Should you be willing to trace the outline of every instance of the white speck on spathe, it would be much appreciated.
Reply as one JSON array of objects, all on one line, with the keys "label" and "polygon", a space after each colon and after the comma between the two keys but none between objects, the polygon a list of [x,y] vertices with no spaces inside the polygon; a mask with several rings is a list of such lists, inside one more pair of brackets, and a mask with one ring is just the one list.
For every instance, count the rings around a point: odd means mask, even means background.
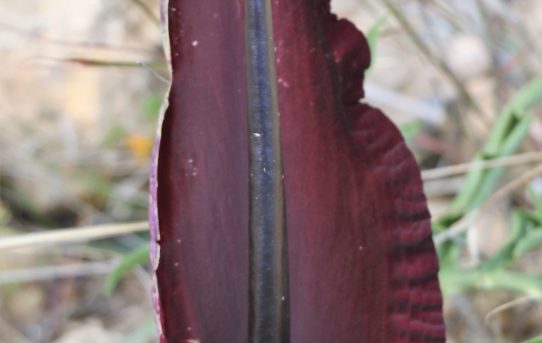
[{"label": "white speck on spathe", "polygon": [[363,246],[360,245],[358,248],[359,251],[362,251],[363,250]]},{"label": "white speck on spathe", "polygon": [[179,265],[179,262],[174,262],[174,266],[176,269]]},{"label": "white speck on spathe", "polygon": [[188,165],[187,172],[189,172],[191,176],[195,177],[196,176],[198,175],[198,169],[195,165],[193,157],[186,160],[186,161]]},{"label": "white speck on spathe", "polygon": [[290,84],[288,82],[281,78],[277,78],[279,79],[277,80],[279,84],[280,85],[284,87],[285,88],[290,88]]},{"label": "white speck on spathe", "polygon": [[193,40],[195,41],[192,41],[192,46],[194,47],[198,46],[199,42],[197,40]]},{"label": "white speck on spathe", "polygon": [[262,134],[260,133],[253,133],[253,136],[258,138],[262,136]]}]

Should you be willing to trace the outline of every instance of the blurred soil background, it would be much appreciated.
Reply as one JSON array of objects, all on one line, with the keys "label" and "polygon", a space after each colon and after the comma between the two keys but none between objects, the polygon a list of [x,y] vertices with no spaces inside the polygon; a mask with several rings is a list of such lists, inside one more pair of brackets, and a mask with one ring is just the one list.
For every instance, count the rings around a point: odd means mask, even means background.
[{"label": "blurred soil background", "polygon": [[[367,101],[382,108],[399,125],[422,167],[442,266],[441,281],[446,296],[445,307],[449,343],[519,343],[542,334],[542,176],[542,120],[539,102],[542,98],[541,64],[542,1],[532,0],[334,0],[334,12],[353,21],[368,36],[373,50],[373,63],[365,83]],[[0,238],[69,227],[146,221],[148,160],[168,76],[162,52],[157,0],[0,0],[0,53],[3,59],[0,83]],[[148,239],[145,233],[134,233],[87,243],[29,244],[22,248],[0,250],[0,342],[115,343],[155,342],[149,291],[150,277],[145,263],[123,276],[111,296],[105,290],[106,279],[132,251],[140,251]],[[497,160],[493,165],[483,165],[486,160]],[[442,168],[459,165],[454,171]]]}]

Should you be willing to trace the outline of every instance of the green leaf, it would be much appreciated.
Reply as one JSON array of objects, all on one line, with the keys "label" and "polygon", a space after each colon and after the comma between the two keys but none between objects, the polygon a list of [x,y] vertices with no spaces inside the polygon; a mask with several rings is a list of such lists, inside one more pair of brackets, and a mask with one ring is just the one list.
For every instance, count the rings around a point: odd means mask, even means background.
[{"label": "green leaf", "polygon": [[371,60],[370,65],[366,72],[366,76],[369,74],[376,60],[376,56],[377,44],[380,32],[387,19],[387,15],[380,18],[369,30],[366,35],[366,37],[370,50],[371,56]]},{"label": "green leaf", "polygon": [[423,124],[422,122],[418,120],[414,120],[401,125],[399,126],[401,133],[406,141],[408,142],[415,136],[423,130]]},{"label": "green leaf", "polygon": [[531,81],[520,89],[514,96],[505,106],[494,129],[490,135],[489,139],[484,149],[486,153],[497,153],[499,144],[505,139],[506,133],[510,131],[510,126],[513,125],[513,121],[523,116],[535,105],[542,99],[542,76]]},{"label": "green leaf", "polygon": [[515,95],[505,108],[505,110],[518,113],[523,113],[528,111],[534,106],[539,103],[542,97],[542,76],[540,76],[535,79],[531,81],[526,85],[521,88]]},{"label": "green leaf", "polygon": [[522,343],[542,343],[542,335],[535,337],[525,341],[521,342]]},{"label": "green leaf", "polygon": [[538,228],[527,232],[522,238],[516,245],[513,250],[513,256],[516,260],[528,252],[542,245],[542,228]]},{"label": "green leaf", "polygon": [[493,270],[504,267],[512,261],[514,260],[514,257],[516,246],[520,239],[524,236],[525,230],[525,217],[518,212],[514,212],[512,215],[512,226],[507,240],[503,247],[496,253],[484,262],[479,268],[488,271]]},{"label": "green leaf", "polygon": [[105,282],[105,292],[107,295],[111,295],[118,284],[123,277],[131,271],[137,266],[142,264],[148,262],[149,256],[149,248],[148,243],[142,244],[142,246],[126,255],[122,260],[120,264],[109,274]]},{"label": "green leaf", "polygon": [[[527,134],[532,118],[528,113],[530,109],[542,99],[542,76],[530,82],[518,91],[514,97],[510,100],[501,113],[489,136],[488,140],[483,148],[475,159],[475,161],[492,159],[511,155],[519,148]],[[486,170],[476,170],[468,173],[464,186],[454,200],[452,207],[455,211],[464,210],[468,211],[480,206],[490,195],[494,190],[496,185],[502,176],[503,172],[503,168],[497,168]]]},{"label": "green leaf", "polygon": [[536,212],[536,210],[532,210],[524,208],[518,208],[514,210],[518,212],[526,219],[526,221],[530,224],[536,226],[542,226],[542,223]]},{"label": "green leaf", "polygon": [[538,224],[542,225],[542,198],[531,188],[529,188],[529,194],[531,198],[534,208],[533,213],[536,217],[538,222]]},{"label": "green leaf", "polygon": [[163,100],[163,96],[161,95],[152,95],[145,98],[143,106],[145,117],[149,119],[150,121],[155,122],[158,118],[161,106],[162,106]]},{"label": "green leaf", "polygon": [[108,147],[112,147],[118,145],[120,141],[124,138],[127,133],[126,129],[119,125],[114,125],[112,126],[106,130],[102,140],[104,145]]},{"label": "green leaf", "polygon": [[542,299],[542,277],[537,275],[533,276],[526,275],[501,269],[489,271],[476,268],[465,269],[461,268],[453,268],[449,269],[441,270],[439,274],[440,283],[443,291],[446,297],[459,293],[463,293],[470,290],[507,290],[512,292],[525,294],[536,299]]}]

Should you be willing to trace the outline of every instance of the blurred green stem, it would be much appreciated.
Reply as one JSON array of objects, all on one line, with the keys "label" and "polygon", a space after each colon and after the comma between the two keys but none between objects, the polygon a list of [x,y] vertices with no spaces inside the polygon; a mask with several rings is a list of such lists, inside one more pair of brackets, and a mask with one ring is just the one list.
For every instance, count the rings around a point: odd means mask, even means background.
[{"label": "blurred green stem", "polygon": [[501,269],[488,271],[477,268],[466,269],[458,268],[447,268],[440,271],[439,275],[440,281],[444,294],[448,296],[473,290],[484,290],[505,289],[514,292],[525,294],[539,300],[542,299],[542,276],[531,276]]}]

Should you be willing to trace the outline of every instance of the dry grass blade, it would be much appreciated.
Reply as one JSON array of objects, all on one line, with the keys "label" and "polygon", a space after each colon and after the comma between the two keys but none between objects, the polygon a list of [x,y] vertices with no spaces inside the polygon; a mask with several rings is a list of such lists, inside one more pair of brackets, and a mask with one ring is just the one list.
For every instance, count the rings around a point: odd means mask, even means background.
[{"label": "dry grass blade", "polygon": [[479,210],[476,210],[466,215],[460,220],[452,226],[449,229],[434,236],[434,241],[437,246],[444,242],[457,236],[464,232],[475,222],[479,212]]},{"label": "dry grass blade", "polygon": [[465,216],[448,230],[434,236],[435,244],[440,244],[447,240],[451,239],[464,232],[475,222],[479,213],[486,210],[494,205],[495,203],[504,198],[514,191],[527,183],[536,177],[542,174],[542,164],[535,168],[521,175],[517,178],[502,187],[498,190],[478,209]]},{"label": "dry grass blade", "polygon": [[5,250],[26,247],[44,245],[51,245],[65,243],[72,243],[93,240],[102,239],[116,236],[145,231],[149,228],[146,221],[122,224],[116,224],[93,226],[68,228],[54,231],[33,233],[0,238],[0,251]]},{"label": "dry grass blade", "polygon": [[388,9],[421,52],[425,55],[428,60],[447,77],[457,90],[463,100],[477,112],[481,113],[481,111],[478,104],[470,94],[462,82],[456,76],[445,62],[436,55],[433,52],[419,36],[410,22],[402,13],[395,4],[388,0],[381,0]]},{"label": "dry grass blade", "polygon": [[0,272],[0,285],[7,284],[30,282],[49,280],[55,279],[70,278],[106,274],[110,273],[119,263],[115,261],[110,261],[106,262],[99,262],[79,263],[63,265],[58,265],[23,269]]},{"label": "dry grass blade", "polygon": [[476,161],[444,167],[422,171],[422,177],[424,181],[434,180],[464,174],[471,171],[518,165],[542,161],[542,152],[530,152],[491,160]]},{"label": "dry grass blade", "polygon": [[522,304],[529,301],[533,300],[533,296],[524,296],[526,297],[521,297],[500,305],[496,307],[485,315],[484,319],[484,323],[487,325],[489,322],[491,318],[500,313],[509,309]]},{"label": "dry grass blade", "polygon": [[533,179],[538,176],[542,174],[542,164],[535,168],[521,175],[498,190],[494,193],[482,207],[481,209],[484,210],[490,207],[500,200],[504,198],[518,188],[526,184]]}]

